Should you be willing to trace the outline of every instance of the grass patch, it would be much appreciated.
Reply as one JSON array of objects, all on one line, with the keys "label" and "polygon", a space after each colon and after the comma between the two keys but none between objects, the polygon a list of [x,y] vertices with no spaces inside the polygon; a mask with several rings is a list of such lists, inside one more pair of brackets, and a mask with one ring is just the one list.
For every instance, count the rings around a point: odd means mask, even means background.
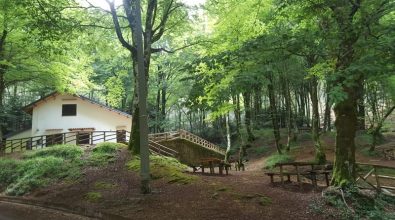
[{"label": "grass patch", "polygon": [[256,202],[262,206],[266,206],[272,204],[272,200],[271,198],[261,194],[245,194],[233,193],[232,195],[238,199],[239,200],[251,200]]},{"label": "grass patch", "polygon": [[108,183],[103,181],[99,181],[94,184],[94,188],[98,190],[103,190],[115,188],[118,185],[110,183]]},{"label": "grass patch", "polygon": [[104,142],[104,143],[97,144],[95,148],[92,151],[87,161],[89,165],[94,166],[104,166],[115,161],[116,157],[117,151],[122,148],[127,148],[126,144],[108,142]]},{"label": "grass patch", "polygon": [[60,145],[49,148],[32,151],[24,154],[23,160],[7,159],[0,159],[0,189],[7,194],[16,196],[23,195],[37,188],[49,185],[60,180],[70,181],[78,179],[81,174],[81,167],[83,163],[79,158],[82,156],[83,152],[79,147],[72,145]]},{"label": "grass patch", "polygon": [[85,199],[90,202],[94,203],[99,202],[102,198],[102,194],[99,192],[89,192],[85,195]]},{"label": "grass patch", "polygon": [[67,145],[57,145],[42,149],[26,152],[23,157],[24,159],[28,159],[46,157],[51,156],[64,159],[69,160],[79,159],[83,154],[83,150],[79,147],[75,145],[69,145],[65,144]]},{"label": "grass patch", "polygon": [[[195,176],[189,175],[184,173],[187,168],[187,166],[180,163],[180,162],[173,158],[162,156],[154,155],[150,155],[150,165],[151,177],[154,179],[166,178],[169,183],[174,183],[187,184],[193,182],[198,178]],[[126,164],[128,168],[134,171],[140,171],[140,158],[136,156]]]},{"label": "grass patch", "polygon": [[260,196],[262,197],[259,197],[258,203],[262,206],[266,206],[272,204],[272,199],[268,197],[264,196]]},{"label": "grass patch", "polygon": [[265,167],[263,168],[269,169],[273,169],[277,163],[293,162],[295,160],[293,156],[288,154],[281,154],[275,153],[267,158],[265,162]]}]

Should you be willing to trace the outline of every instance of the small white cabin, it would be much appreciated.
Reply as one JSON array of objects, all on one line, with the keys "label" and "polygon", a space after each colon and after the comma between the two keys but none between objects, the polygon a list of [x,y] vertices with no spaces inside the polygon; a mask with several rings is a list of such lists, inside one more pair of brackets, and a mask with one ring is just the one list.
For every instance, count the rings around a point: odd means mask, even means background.
[{"label": "small white cabin", "polygon": [[[125,137],[125,131],[131,129],[132,120],[132,116],[124,112],[114,109],[90,99],[79,95],[63,94],[55,92],[28,105],[23,109],[28,113],[32,115],[32,128],[28,130],[7,137],[7,141],[24,138],[37,137],[30,140],[35,144],[32,145],[42,145],[55,144],[65,142],[75,144],[94,144],[94,135],[102,132],[113,133],[115,137],[118,132]],[[110,141],[117,141],[117,138],[110,138]]]}]

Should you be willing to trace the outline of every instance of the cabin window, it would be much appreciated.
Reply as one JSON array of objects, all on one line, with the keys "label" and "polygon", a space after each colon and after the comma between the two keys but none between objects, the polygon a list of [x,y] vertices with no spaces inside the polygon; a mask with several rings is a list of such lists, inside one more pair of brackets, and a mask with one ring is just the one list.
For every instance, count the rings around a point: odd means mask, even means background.
[{"label": "cabin window", "polygon": [[77,105],[75,104],[63,104],[62,107],[62,116],[76,116],[77,114]]}]

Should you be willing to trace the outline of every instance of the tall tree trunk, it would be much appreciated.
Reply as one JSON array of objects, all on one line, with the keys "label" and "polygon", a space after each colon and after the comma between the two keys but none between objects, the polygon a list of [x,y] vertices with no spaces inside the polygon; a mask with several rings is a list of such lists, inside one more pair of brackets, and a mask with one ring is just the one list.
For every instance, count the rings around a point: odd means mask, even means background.
[{"label": "tall tree trunk", "polygon": [[280,142],[280,134],[278,122],[277,112],[275,95],[273,77],[271,72],[268,77],[269,81],[268,86],[269,99],[270,105],[270,112],[272,121],[274,137],[275,137],[275,142],[277,150],[279,154],[282,154],[282,147],[279,142]]},{"label": "tall tree trunk", "polygon": [[133,100],[132,121],[131,136],[129,140],[129,148],[132,152],[134,155],[140,154],[140,146],[139,148],[140,140],[139,116],[140,117],[139,111],[139,107],[138,102],[139,104],[138,89],[138,81],[137,72],[138,74],[137,65],[137,56],[132,56],[133,66],[134,86],[133,96],[134,96]]},{"label": "tall tree trunk", "polygon": [[160,132],[164,132],[165,128],[166,112],[167,94],[167,87],[166,76],[165,78],[163,73],[162,79],[162,83],[161,98],[161,109],[160,116],[161,114],[160,121],[161,119],[160,128]]},{"label": "tall tree trunk", "polygon": [[335,159],[333,171],[332,184],[339,186],[346,186],[355,182],[355,168],[355,144],[354,137],[355,139],[356,128],[358,120],[357,119],[356,98],[353,90],[354,88],[343,88],[348,97],[344,100],[336,104],[334,108],[336,119],[335,123],[336,129],[336,146]]},{"label": "tall tree trunk", "polygon": [[316,153],[315,158],[315,159],[318,163],[322,164],[326,162],[326,158],[324,150],[320,142],[320,135],[319,131],[320,127],[320,121],[318,101],[318,80],[316,76],[312,76],[311,81],[310,79],[311,87],[311,96],[310,94],[311,99],[313,115],[312,116],[312,134]]},{"label": "tall tree trunk", "polygon": [[244,92],[242,93],[244,102],[245,110],[245,123],[247,131],[248,139],[248,141],[252,141],[256,139],[255,138],[252,132],[251,123],[251,93],[249,92]]},{"label": "tall tree trunk", "polygon": [[3,103],[4,101],[5,85],[4,74],[2,69],[0,69],[0,147],[2,146],[3,138],[3,123],[5,122],[4,113],[4,107]]},{"label": "tall tree trunk", "polygon": [[[340,41],[338,47],[338,52],[335,70],[338,75],[335,81],[336,85],[341,85],[342,89],[346,96],[344,99],[335,104],[334,110],[336,117],[335,125],[336,127],[336,137],[335,158],[333,170],[332,185],[337,186],[344,187],[355,183],[356,172],[355,155],[355,143],[354,139],[358,122],[357,113],[357,101],[358,97],[357,90],[362,82],[362,76],[357,73],[351,73],[347,72],[347,68],[354,62],[354,45],[357,41],[359,37],[353,23],[353,17],[359,9],[360,5],[354,5],[347,1],[336,1],[335,5],[331,8],[333,16],[339,29],[338,36]],[[353,74],[352,79],[355,84],[349,84],[350,74]]]},{"label": "tall tree trunk", "polygon": [[226,126],[226,139],[227,145],[225,157],[225,162],[228,163],[230,151],[231,149],[231,136],[230,129],[229,118],[229,114],[228,112],[226,116],[225,114]]},{"label": "tall tree trunk", "polygon": [[327,82],[326,89],[326,101],[325,105],[324,120],[324,127],[325,131],[331,131],[331,104],[329,95],[330,89],[330,88]]},{"label": "tall tree trunk", "polygon": [[290,91],[289,85],[289,81],[285,76],[282,80],[282,85],[283,93],[285,101],[286,117],[287,137],[287,143],[286,150],[289,151],[290,149],[291,142],[293,138],[292,117],[292,109]]},{"label": "tall tree trunk", "polygon": [[358,96],[358,128],[361,130],[365,130],[365,105],[364,101],[365,92],[364,85],[362,82],[360,85],[360,88],[358,88],[359,93],[358,94],[359,98]]},{"label": "tall tree trunk", "polygon": [[233,102],[235,105],[234,113],[236,122],[236,129],[237,137],[241,136],[240,135],[241,119],[240,107],[239,94],[232,96]]},{"label": "tall tree trunk", "polygon": [[161,96],[161,92],[159,79],[158,77],[158,82],[157,86],[158,86],[157,90],[156,105],[155,122],[156,120],[155,127],[155,132],[158,133],[160,129],[160,108]]},{"label": "tall tree trunk", "polygon": [[[3,124],[5,120],[4,115],[4,100],[5,86],[5,74],[7,70],[8,66],[3,64],[0,64],[0,147],[1,147],[3,140]],[[6,29],[3,29],[2,36],[1,34],[0,41],[0,60],[4,60],[4,47],[8,33]]]}]

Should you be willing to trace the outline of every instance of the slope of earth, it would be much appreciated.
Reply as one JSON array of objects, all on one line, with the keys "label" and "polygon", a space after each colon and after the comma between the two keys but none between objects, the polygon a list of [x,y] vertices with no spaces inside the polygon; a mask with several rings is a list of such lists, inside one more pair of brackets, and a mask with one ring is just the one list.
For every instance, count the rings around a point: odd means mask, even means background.
[{"label": "slope of earth", "polygon": [[42,190],[38,190],[27,197],[63,205],[71,208],[76,207],[82,207],[88,210],[96,210],[102,212],[110,213],[132,219],[259,219],[311,219],[324,218],[313,213],[309,207],[313,201],[320,197],[320,193],[312,193],[311,189],[307,187],[302,191],[290,185],[285,188],[271,186],[270,181],[261,170],[240,172],[232,171],[229,176],[190,174],[198,176],[198,180],[190,184],[183,185],[175,183],[170,185],[166,179],[152,180],[153,193],[149,195],[139,195],[139,178],[137,174],[127,169],[125,163],[131,158],[126,150],[119,152],[116,162],[104,168],[90,168],[85,171],[83,177],[79,182],[58,184]]}]

